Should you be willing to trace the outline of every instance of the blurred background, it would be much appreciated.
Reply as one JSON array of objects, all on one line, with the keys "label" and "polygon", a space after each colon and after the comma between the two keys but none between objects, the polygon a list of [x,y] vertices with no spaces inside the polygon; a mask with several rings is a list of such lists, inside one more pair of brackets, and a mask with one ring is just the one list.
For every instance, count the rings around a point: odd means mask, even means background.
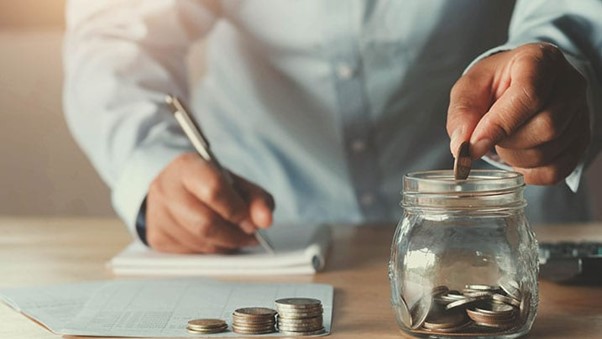
[{"label": "blurred background", "polygon": [[[110,203],[110,192],[97,175],[94,169],[70,136],[63,116],[61,99],[62,79],[61,51],[64,28],[64,0],[17,0],[19,1],[0,1],[0,209],[0,214],[18,216],[114,216]],[[600,155],[594,165],[588,170],[589,190],[593,197],[594,211],[598,220],[602,219],[602,158]],[[198,61],[191,65],[191,84],[202,75],[203,69],[197,64],[203,53],[203,44],[199,43],[191,49],[191,58]]]}]

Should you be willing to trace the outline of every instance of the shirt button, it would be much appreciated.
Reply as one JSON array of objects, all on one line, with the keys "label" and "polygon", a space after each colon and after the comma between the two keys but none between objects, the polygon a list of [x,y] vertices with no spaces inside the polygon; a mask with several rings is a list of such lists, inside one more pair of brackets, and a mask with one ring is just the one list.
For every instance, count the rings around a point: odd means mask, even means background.
[{"label": "shirt button", "polygon": [[364,206],[371,206],[375,201],[375,196],[371,193],[365,193],[361,195],[360,199],[360,203]]},{"label": "shirt button", "polygon": [[364,140],[360,139],[355,139],[351,144],[351,148],[354,152],[358,153],[362,152],[366,150],[366,144]]},{"label": "shirt button", "polygon": [[337,66],[336,72],[337,70],[337,75],[342,79],[350,79],[355,74],[354,69],[348,64],[346,63],[342,63]]}]

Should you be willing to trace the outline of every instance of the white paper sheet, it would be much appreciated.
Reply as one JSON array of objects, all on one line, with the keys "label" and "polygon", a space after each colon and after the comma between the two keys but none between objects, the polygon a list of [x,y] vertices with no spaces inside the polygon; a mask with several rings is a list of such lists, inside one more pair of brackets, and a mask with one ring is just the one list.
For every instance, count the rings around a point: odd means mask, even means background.
[{"label": "white paper sheet", "polygon": [[36,321],[51,331],[54,332],[63,328],[66,323],[75,317],[95,292],[105,285],[105,282],[89,282],[87,283],[82,283],[46,286],[42,288],[38,287],[12,288],[4,289],[0,290],[0,299],[17,311]]},{"label": "white paper sheet", "polygon": [[[255,306],[274,307],[274,301],[279,298],[290,297],[313,297],[321,300],[323,305],[325,334],[330,332],[332,319],[333,289],[331,285],[317,284],[268,284],[228,282],[199,278],[188,278],[184,279],[154,280],[130,280],[101,282],[84,286],[68,285],[34,288],[0,290],[3,300],[26,315],[36,314],[35,318],[57,334],[91,336],[152,337],[202,337],[187,333],[186,326],[188,320],[198,318],[221,318],[231,324],[231,314],[236,308]],[[229,329],[227,332],[209,335],[205,337],[239,337]],[[51,313],[52,309],[57,310],[63,309],[59,314]],[[262,336],[278,336],[277,332]],[[93,297],[85,299],[93,291]],[[88,300],[82,305],[84,299]]]},{"label": "white paper sheet", "polygon": [[226,255],[208,255],[204,254],[194,255],[166,254],[154,251],[139,243],[132,243],[127,248],[112,259],[109,264],[115,274],[124,275],[194,276],[203,275],[272,275],[295,274],[312,274],[324,267],[328,248],[331,238],[331,232],[329,227],[325,225],[306,225],[294,227],[290,227],[276,225],[267,232],[276,252],[274,255],[267,253],[260,247],[247,248],[236,254]]}]

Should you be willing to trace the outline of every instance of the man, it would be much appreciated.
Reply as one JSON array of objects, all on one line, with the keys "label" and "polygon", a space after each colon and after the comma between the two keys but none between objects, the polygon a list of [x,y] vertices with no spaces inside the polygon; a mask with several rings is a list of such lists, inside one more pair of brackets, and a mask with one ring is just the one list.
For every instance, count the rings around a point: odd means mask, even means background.
[{"label": "man", "polygon": [[[333,222],[353,224],[396,221],[401,211],[398,205],[402,174],[417,170],[451,168],[451,155],[462,141],[469,141],[472,155],[476,160],[495,150],[488,161],[523,173],[530,186],[527,190],[528,214],[532,222],[564,222],[588,220],[585,191],[577,189],[583,168],[594,158],[600,146],[600,80],[602,76],[602,0],[563,1],[450,1],[280,1],[110,0],[99,2],[72,0],[68,6],[68,30],[65,51],[66,69],[65,110],[74,135],[111,188],[114,207],[132,231],[138,221],[138,234],[157,250],[171,252],[225,252],[254,243],[253,232],[275,222]],[[188,98],[218,157],[236,176],[235,188],[229,187],[213,166],[202,161],[193,151],[163,103],[165,92]],[[207,72],[198,88],[188,89],[185,58],[191,42],[207,38]]]}]

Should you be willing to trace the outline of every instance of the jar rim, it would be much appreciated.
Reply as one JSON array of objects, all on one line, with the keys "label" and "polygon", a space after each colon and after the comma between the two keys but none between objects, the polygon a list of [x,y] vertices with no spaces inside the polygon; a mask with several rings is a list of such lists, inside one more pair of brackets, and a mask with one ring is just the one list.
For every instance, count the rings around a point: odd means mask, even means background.
[{"label": "jar rim", "polygon": [[469,177],[465,180],[455,180],[452,170],[442,170],[420,171],[405,174],[403,180],[403,190],[404,194],[411,193],[435,193],[439,194],[452,193],[491,193],[503,191],[510,191],[518,189],[525,185],[523,175],[517,172],[493,169],[476,169],[471,171]]}]

